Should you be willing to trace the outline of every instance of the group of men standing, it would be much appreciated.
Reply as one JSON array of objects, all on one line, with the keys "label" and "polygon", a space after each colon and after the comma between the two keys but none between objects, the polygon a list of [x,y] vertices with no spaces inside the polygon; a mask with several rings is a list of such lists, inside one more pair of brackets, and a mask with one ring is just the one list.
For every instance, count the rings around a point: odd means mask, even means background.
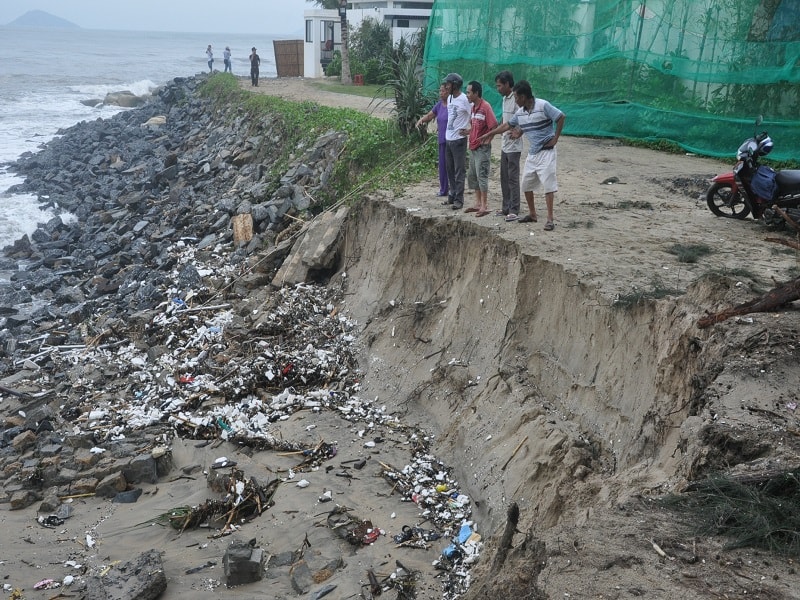
[{"label": "group of men standing", "polygon": [[[447,120],[443,147],[440,142],[440,176],[442,153],[445,161],[447,180],[447,199],[442,203],[456,211],[462,209],[464,204],[465,180],[470,190],[475,190],[475,205],[464,210],[479,217],[488,215],[488,185],[492,140],[495,135],[502,135],[501,160],[501,173],[502,209],[497,211],[498,216],[504,216],[506,221],[538,222],[534,201],[534,193],[544,193],[547,212],[545,231],[552,231],[555,227],[553,209],[554,195],[558,187],[556,174],[557,158],[556,146],[565,122],[565,114],[547,101],[534,96],[530,84],[525,80],[515,83],[512,72],[502,71],[495,76],[496,89],[503,98],[502,123],[498,124],[492,108],[483,98],[482,87],[478,81],[468,82],[466,93],[462,93],[463,79],[456,73],[450,73],[444,78],[442,97],[446,93]],[[520,179],[520,164],[523,134],[528,141],[529,150]],[[520,184],[526,199],[528,214],[520,217]],[[436,111],[433,110],[418,121],[419,126],[435,118]]]}]

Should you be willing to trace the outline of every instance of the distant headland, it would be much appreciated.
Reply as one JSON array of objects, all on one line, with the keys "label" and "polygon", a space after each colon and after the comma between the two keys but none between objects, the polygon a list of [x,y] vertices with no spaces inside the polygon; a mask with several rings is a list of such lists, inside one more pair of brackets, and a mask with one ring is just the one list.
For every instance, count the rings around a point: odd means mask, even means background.
[{"label": "distant headland", "polygon": [[40,10],[31,10],[6,25],[6,27],[23,28],[42,28],[65,29],[81,29],[78,25],[69,21]]}]

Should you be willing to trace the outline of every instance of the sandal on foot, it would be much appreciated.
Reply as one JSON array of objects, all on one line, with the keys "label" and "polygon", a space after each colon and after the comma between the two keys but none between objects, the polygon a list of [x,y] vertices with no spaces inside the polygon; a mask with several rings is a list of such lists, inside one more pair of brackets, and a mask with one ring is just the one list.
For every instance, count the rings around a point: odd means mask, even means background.
[{"label": "sandal on foot", "polygon": [[512,222],[518,220],[518,216],[512,212],[505,217],[505,221],[508,222]]},{"label": "sandal on foot", "polygon": [[526,215],[518,219],[518,222],[523,223],[529,223],[533,222],[534,223],[538,222],[538,219],[534,216],[528,215]]},{"label": "sandal on foot", "polygon": [[495,212],[495,216],[506,216],[508,213],[502,210],[498,210]]},{"label": "sandal on foot", "polygon": [[484,211],[478,211],[475,216],[478,217],[482,217],[486,216],[490,214],[488,210]]},{"label": "sandal on foot", "polygon": [[479,212],[480,209],[475,207],[470,207],[464,210],[465,213],[470,213],[475,212],[475,213]]},{"label": "sandal on foot", "polygon": [[553,231],[555,226],[553,222],[548,220],[544,227],[544,230],[547,231]]}]

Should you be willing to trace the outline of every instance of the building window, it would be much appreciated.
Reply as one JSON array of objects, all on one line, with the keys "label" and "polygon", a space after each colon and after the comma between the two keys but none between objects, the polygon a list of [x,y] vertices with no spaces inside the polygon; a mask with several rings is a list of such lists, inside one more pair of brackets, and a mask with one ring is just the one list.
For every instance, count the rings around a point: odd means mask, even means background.
[{"label": "building window", "polygon": [[397,19],[395,23],[395,26],[399,28],[409,28],[409,19]]},{"label": "building window", "polygon": [[311,43],[309,42],[313,42],[312,20],[306,20],[305,23],[305,41]]}]

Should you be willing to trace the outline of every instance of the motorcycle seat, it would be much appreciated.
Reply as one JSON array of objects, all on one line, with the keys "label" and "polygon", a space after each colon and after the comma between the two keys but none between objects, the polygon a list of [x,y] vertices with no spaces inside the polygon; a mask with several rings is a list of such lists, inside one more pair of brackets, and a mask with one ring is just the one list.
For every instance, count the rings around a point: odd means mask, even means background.
[{"label": "motorcycle seat", "polygon": [[777,171],[776,181],[781,194],[794,193],[800,193],[800,170],[783,170],[778,172]]}]

